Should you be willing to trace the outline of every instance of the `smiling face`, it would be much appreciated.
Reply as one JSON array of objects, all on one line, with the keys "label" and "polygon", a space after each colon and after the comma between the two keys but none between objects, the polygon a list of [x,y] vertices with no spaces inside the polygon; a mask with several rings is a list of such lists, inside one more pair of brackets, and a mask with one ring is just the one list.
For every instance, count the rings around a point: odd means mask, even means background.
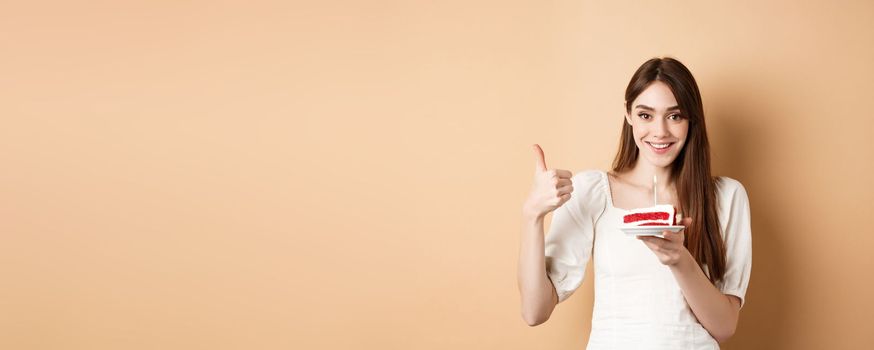
[{"label": "smiling face", "polygon": [[[633,136],[642,159],[657,167],[667,167],[671,165],[682,149],[686,141],[689,125],[688,119],[682,114],[675,97],[669,86],[663,82],[657,80],[645,88],[631,104],[630,110],[626,115],[626,121],[632,126]],[[625,110],[629,110],[627,105]]]}]

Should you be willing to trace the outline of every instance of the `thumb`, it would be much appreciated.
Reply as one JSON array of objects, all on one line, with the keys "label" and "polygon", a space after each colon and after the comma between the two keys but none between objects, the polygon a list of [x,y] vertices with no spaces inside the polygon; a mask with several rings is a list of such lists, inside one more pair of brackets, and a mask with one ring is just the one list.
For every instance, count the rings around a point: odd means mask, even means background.
[{"label": "thumb", "polygon": [[535,152],[536,160],[536,170],[542,172],[547,170],[547,168],[545,162],[543,150],[541,148],[538,144],[534,144],[533,147]]}]

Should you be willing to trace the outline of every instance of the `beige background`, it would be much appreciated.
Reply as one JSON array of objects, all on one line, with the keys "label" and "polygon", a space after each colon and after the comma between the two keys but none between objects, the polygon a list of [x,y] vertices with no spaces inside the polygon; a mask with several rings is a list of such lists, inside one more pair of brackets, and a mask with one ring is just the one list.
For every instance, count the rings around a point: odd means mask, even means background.
[{"label": "beige background", "polygon": [[624,88],[635,68],[651,56],[672,55],[686,63],[700,82],[710,129],[715,173],[743,181],[751,197],[755,256],[752,279],[738,331],[725,349],[867,349],[874,348],[872,230],[866,221],[874,207],[874,119],[869,105],[874,99],[874,2],[703,2],[381,1],[288,3],[240,1],[24,2],[0,4],[0,349],[582,349],[588,337],[592,300],[591,278],[542,326],[530,328],[521,320],[516,280],[521,204],[529,189],[534,162],[530,144],[543,145],[549,166],[577,171],[608,167],[618,142]]}]

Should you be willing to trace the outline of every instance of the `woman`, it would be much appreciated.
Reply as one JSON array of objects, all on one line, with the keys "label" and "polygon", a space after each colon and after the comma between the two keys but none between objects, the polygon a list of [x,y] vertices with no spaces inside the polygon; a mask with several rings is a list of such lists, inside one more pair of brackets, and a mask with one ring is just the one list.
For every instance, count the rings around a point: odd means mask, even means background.
[{"label": "woman", "polygon": [[[619,149],[610,173],[593,169],[572,175],[568,170],[547,169],[542,150],[534,144],[537,159],[534,183],[530,195],[523,206],[523,228],[518,275],[523,317],[530,326],[546,322],[557,304],[567,299],[581,285],[589,259],[594,257],[595,301],[588,349],[715,349],[734,334],[749,280],[751,265],[751,234],[748,196],[740,182],[727,177],[712,178],[708,142],[701,97],[693,76],[683,64],[673,58],[654,58],[644,63],[634,74],[625,92],[625,112]],[[672,204],[683,217],[684,230],[679,232],[663,231],[663,237],[627,235],[618,229],[623,214],[630,209],[653,206],[653,186],[657,186],[659,204]],[[544,236],[544,216],[555,210],[548,233]],[[660,181],[653,185],[654,174]]]}]

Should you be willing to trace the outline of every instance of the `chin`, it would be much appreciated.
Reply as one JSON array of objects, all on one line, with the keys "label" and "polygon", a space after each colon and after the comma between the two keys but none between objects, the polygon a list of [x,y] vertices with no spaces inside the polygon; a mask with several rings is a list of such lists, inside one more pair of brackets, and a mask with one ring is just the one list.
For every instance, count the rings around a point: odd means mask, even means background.
[{"label": "chin", "polygon": [[670,167],[676,159],[676,156],[670,157],[671,158],[665,157],[654,158],[650,156],[645,156],[646,161],[647,161],[654,166],[663,168],[666,167]]}]

